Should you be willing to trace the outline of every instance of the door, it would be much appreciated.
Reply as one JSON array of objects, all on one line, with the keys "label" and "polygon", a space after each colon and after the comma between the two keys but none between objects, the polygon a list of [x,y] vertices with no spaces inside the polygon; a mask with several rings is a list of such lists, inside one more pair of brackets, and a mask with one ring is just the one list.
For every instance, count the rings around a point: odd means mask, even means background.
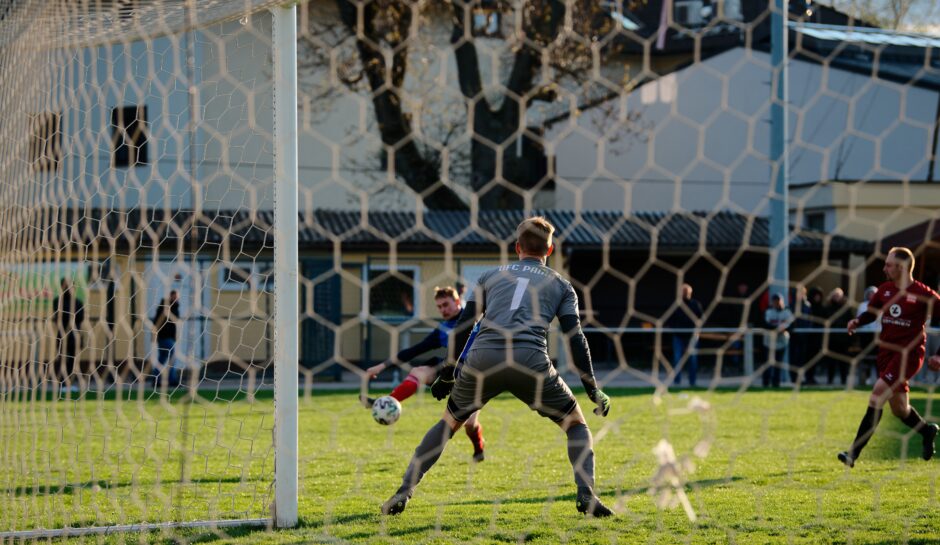
[{"label": "door", "polygon": [[[161,260],[157,262],[148,262],[146,272],[146,316],[152,321],[161,300],[169,296],[170,292],[176,290],[179,294],[179,323],[174,362],[174,366],[179,369],[187,368],[198,370],[204,365],[207,352],[208,337],[204,311],[208,293],[207,287],[208,271],[207,263],[202,262]],[[156,360],[156,341],[151,327],[145,327],[145,340],[148,351],[148,359],[152,362]]]},{"label": "door", "polygon": [[[301,274],[307,280],[301,284],[302,317],[301,328],[301,364],[307,368],[316,368],[317,373],[327,371],[323,364],[333,359],[336,336],[335,331],[327,324],[340,324],[340,277],[337,273],[328,274],[334,267],[331,259],[314,259],[301,261]],[[311,279],[314,281],[312,297],[307,297]],[[337,364],[331,370],[336,376],[342,371]],[[307,307],[312,302],[313,308]]]}]

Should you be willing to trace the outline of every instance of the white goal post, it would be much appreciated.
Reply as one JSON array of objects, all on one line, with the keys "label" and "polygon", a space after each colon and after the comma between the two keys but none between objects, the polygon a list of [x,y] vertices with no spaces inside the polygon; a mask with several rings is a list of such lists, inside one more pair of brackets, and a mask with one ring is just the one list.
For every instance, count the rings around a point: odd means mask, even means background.
[{"label": "white goal post", "polygon": [[0,292],[0,541],[184,528],[207,528],[218,533],[235,526],[293,527],[298,521],[298,369],[299,349],[297,4],[259,0],[84,0],[76,2],[3,2],[0,11]]}]

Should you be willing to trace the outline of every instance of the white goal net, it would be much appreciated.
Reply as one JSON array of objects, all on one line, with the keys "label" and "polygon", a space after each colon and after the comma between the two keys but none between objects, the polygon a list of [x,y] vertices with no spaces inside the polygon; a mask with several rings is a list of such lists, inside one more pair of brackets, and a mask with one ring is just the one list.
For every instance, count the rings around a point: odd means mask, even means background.
[{"label": "white goal net", "polygon": [[[277,122],[276,94],[290,83],[276,83],[284,52],[275,47],[276,16],[263,1],[153,2],[93,0],[76,2],[4,2],[0,8],[0,152],[3,175],[0,268],[0,460],[0,536],[66,535],[131,528],[274,523],[276,510],[290,518],[297,505],[277,501],[284,479],[275,473],[279,429],[289,434],[291,426],[275,418],[276,405],[291,405],[274,394],[275,352],[297,334],[275,329],[276,245],[276,214],[293,217],[275,202],[295,203],[294,195],[276,190],[276,173],[290,150],[277,147],[276,137],[297,129]],[[287,42],[294,49],[295,21],[289,18]]]},{"label": "white goal net", "polygon": [[[940,38],[927,32],[938,8],[917,2],[926,27],[906,30],[858,10],[806,0],[791,0],[784,18],[768,0],[309,0],[297,3],[256,0],[0,0],[0,539],[185,526],[293,525],[299,516],[329,540],[367,542],[399,535],[372,518],[396,485],[424,431],[442,411],[419,384],[395,427],[378,429],[361,405],[400,386],[429,353],[401,366],[365,373],[436,331],[443,316],[435,293],[449,285],[469,296],[485,271],[516,260],[515,229],[522,219],[541,214],[556,227],[556,247],[546,263],[572,282],[598,381],[624,409],[601,421],[585,409],[598,453],[598,487],[605,502],[655,537],[698,521],[707,537],[761,541],[804,536],[792,520],[777,530],[741,528],[714,495],[725,484],[770,513],[791,469],[781,466],[768,484],[746,470],[780,460],[819,460],[847,447],[875,375],[876,331],[845,335],[892,245],[909,247],[918,259],[914,277],[935,290],[940,282],[940,144]],[[568,503],[570,480],[525,450],[528,442],[552,449],[564,443],[522,405],[497,400],[480,415],[486,426],[486,465],[468,467],[449,450],[440,463],[461,467],[422,489],[414,508],[434,519],[412,528],[417,541],[473,541],[489,530],[463,535],[447,517],[470,504],[493,511],[492,534],[531,535],[557,503]],[[907,458],[912,431],[883,427],[874,444],[885,446],[884,468],[897,469]],[[576,391],[581,383],[558,324],[548,330],[550,360]],[[937,374],[925,371],[913,379],[916,402],[928,420]],[[767,322],[775,293],[794,314],[786,334]],[[799,498],[810,503],[844,486],[799,481]],[[527,468],[506,482],[488,471],[500,464]],[[663,531],[656,507],[680,514]],[[547,541],[564,541],[573,530],[562,523]],[[936,350],[937,331],[928,323],[928,355]],[[535,503],[544,499],[545,511],[511,514]],[[762,437],[744,444],[742,428]],[[882,485],[851,481],[869,493]]]}]

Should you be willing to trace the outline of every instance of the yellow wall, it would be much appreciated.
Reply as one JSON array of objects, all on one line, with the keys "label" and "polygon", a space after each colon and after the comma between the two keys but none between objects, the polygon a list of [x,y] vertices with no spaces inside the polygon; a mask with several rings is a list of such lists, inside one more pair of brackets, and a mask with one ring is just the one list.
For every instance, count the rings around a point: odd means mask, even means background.
[{"label": "yellow wall", "polygon": [[865,182],[851,183],[830,182],[808,187],[793,188],[790,193],[791,210],[801,205],[806,211],[821,210],[832,210],[835,215],[835,224],[832,233],[872,241],[876,241],[909,227],[937,217],[940,209],[940,193],[935,184],[892,182]]},{"label": "yellow wall", "polygon": [[[833,221],[828,230],[834,234],[875,242],[907,228],[938,217],[940,206],[940,192],[934,184],[872,181],[855,183],[831,182],[790,189],[790,211],[799,209],[804,212],[829,211]],[[796,268],[791,273],[791,278],[809,278],[806,285],[818,285],[827,291],[842,284],[842,273],[847,274],[849,287],[847,294],[850,300],[859,301],[866,286],[865,277],[866,265],[880,261],[880,257],[851,256],[847,270],[843,270],[841,263],[825,264],[800,270]]]},{"label": "yellow wall", "polygon": [[[372,338],[372,352],[369,356],[374,362],[390,357],[393,353],[391,340],[396,334],[400,340],[398,350],[422,339],[427,330],[436,326],[440,318],[433,300],[433,287],[438,286],[454,285],[458,278],[459,268],[469,265],[495,265],[502,261],[499,253],[481,254],[477,253],[455,254],[449,271],[441,254],[425,253],[400,253],[396,262],[399,266],[420,266],[420,286],[421,298],[416,319],[399,324],[386,322],[373,316],[372,328],[367,328],[359,314],[362,308],[362,269],[367,261],[372,265],[388,265],[388,260],[375,258],[363,253],[347,253],[343,255],[344,265],[343,269],[349,273],[342,280],[342,301],[343,323],[340,328],[341,354],[350,361],[358,361],[366,357],[362,341],[371,330]],[[560,251],[548,264],[561,271],[562,259]],[[549,340],[552,356],[556,358],[555,347],[559,345],[553,333]],[[516,256],[508,256],[504,258],[515,260]],[[410,335],[406,332],[410,329],[416,330]]]},{"label": "yellow wall", "polygon": [[[499,253],[454,255],[449,268],[441,255],[432,253],[400,253],[396,262],[401,266],[418,266],[420,297],[416,317],[406,321],[391,322],[372,316],[370,329],[362,316],[362,270],[368,263],[374,266],[388,265],[388,259],[378,259],[367,254],[350,252],[343,255],[341,281],[341,322],[335,329],[340,345],[340,358],[357,363],[367,356],[362,346],[368,332],[372,332],[371,360],[379,360],[389,357],[395,348],[400,349],[419,340],[440,321],[433,297],[434,286],[455,285],[460,267],[468,265],[495,265],[501,261]],[[132,363],[123,367],[127,381],[138,371],[152,352],[147,336],[155,309],[148,305],[146,296],[148,260],[132,262],[126,257],[114,256],[112,262],[116,273],[114,300],[115,325],[111,332],[106,324],[108,295],[105,285],[89,289],[86,302],[86,326],[83,332],[83,350],[81,354],[86,370],[92,363],[102,374],[109,362]],[[219,268],[217,264],[204,269],[207,307],[206,322],[207,348],[203,362],[230,362],[234,371],[244,370],[251,363],[262,364],[270,360],[273,352],[272,316],[274,296],[264,291],[224,291],[220,289]],[[32,312],[39,331],[18,337],[0,346],[0,357],[5,361],[25,362],[38,356],[41,361],[52,361],[55,357],[55,335],[50,323],[51,311]],[[26,328],[22,317],[0,315],[0,328]],[[560,254],[549,263],[555,268],[561,267]],[[195,327],[194,322],[184,322],[181,327]],[[30,340],[41,339],[39,349]],[[550,346],[558,346],[553,336]],[[392,338],[401,339],[395,347]]]}]

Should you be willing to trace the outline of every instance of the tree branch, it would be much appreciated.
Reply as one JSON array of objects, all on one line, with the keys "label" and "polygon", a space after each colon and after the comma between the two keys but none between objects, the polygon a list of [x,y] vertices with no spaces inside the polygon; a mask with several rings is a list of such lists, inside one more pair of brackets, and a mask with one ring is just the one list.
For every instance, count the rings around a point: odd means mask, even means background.
[{"label": "tree branch", "polygon": [[[412,189],[422,195],[425,206],[434,209],[467,209],[466,204],[449,188],[440,184],[440,168],[437,162],[424,157],[416,143],[409,118],[403,111],[401,100],[401,88],[407,68],[407,48],[400,45],[407,43],[410,26],[410,8],[406,7],[398,14],[392,15],[396,22],[396,27],[387,32],[384,40],[380,31],[376,29],[375,22],[378,12],[374,1],[362,5],[363,14],[360,22],[358,6],[350,0],[337,0],[342,22],[357,36],[356,43],[363,69],[369,82],[376,119],[383,143],[394,150],[393,172]],[[386,52],[380,49],[383,41],[394,48],[391,67],[386,66]]]}]

